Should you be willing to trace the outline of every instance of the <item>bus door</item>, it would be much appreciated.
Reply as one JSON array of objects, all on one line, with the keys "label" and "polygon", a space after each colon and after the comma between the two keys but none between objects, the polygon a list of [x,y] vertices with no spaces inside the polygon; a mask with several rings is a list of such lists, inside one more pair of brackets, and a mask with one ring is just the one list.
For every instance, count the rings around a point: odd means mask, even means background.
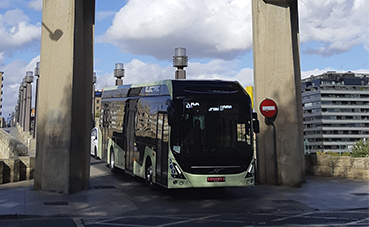
[{"label": "bus door", "polygon": [[162,185],[167,186],[168,166],[168,144],[169,130],[168,125],[167,114],[163,112],[159,112],[158,114],[157,123],[157,133],[156,156],[157,154],[156,163],[156,177],[157,183],[158,183]]},{"label": "bus door", "polygon": [[102,131],[102,155],[101,159],[104,161],[107,161],[107,153],[108,133],[110,121],[110,115],[109,106],[106,102],[103,107],[102,125],[103,130]]},{"label": "bus door", "polygon": [[125,171],[132,172],[133,172],[133,163],[135,148],[135,124],[136,120],[137,104],[138,99],[132,99],[128,101],[126,111],[126,116],[127,114],[125,125],[124,123],[126,141],[125,160]]}]

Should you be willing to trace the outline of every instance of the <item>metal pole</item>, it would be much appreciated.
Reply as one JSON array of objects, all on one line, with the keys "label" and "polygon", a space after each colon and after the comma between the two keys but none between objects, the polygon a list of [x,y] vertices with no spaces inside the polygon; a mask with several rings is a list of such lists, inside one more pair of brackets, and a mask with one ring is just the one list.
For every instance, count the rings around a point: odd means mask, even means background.
[{"label": "metal pole", "polygon": [[278,172],[278,168],[277,155],[276,138],[276,128],[274,123],[275,122],[269,119],[271,123],[271,124],[273,127],[273,138],[274,142],[273,140],[274,146],[273,145],[274,149],[274,163],[275,179],[275,185],[277,186],[279,185],[278,180],[279,182]]}]

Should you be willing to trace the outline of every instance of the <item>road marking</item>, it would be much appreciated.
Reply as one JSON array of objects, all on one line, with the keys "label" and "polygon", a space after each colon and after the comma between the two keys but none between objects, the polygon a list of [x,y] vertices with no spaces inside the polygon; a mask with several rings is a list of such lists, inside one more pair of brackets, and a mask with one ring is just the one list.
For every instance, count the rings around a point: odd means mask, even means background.
[{"label": "road marking", "polygon": [[196,218],[180,221],[169,223],[163,225],[159,225],[156,227],[162,227],[174,225],[179,224],[191,222],[201,220],[207,219],[220,216],[221,215],[211,215],[207,216]]}]

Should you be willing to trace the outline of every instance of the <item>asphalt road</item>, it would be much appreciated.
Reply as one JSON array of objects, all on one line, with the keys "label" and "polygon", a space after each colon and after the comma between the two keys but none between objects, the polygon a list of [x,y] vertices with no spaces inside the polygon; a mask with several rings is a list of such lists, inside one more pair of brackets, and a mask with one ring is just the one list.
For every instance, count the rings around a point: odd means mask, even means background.
[{"label": "asphalt road", "polygon": [[[141,179],[130,176],[118,170],[114,175],[110,174],[106,164],[91,158],[92,164],[101,171],[107,172],[104,181],[112,183],[107,187],[100,190],[118,189],[127,195],[136,208],[119,216],[112,216],[96,217],[92,216],[82,217],[48,217],[22,216],[0,217],[0,227],[21,226],[43,226],[64,227],[73,226],[82,227],[125,226],[139,227],[149,226],[176,227],[189,226],[193,227],[202,226],[208,227],[227,226],[342,226],[369,226],[369,205],[349,209],[331,206],[324,209],[320,209],[300,199],[306,192],[302,193],[297,189],[291,189],[287,187],[267,186],[259,185],[247,188],[223,188],[203,189],[167,190],[160,187],[153,191],[148,188]],[[339,200],[343,198],[335,198]]]}]

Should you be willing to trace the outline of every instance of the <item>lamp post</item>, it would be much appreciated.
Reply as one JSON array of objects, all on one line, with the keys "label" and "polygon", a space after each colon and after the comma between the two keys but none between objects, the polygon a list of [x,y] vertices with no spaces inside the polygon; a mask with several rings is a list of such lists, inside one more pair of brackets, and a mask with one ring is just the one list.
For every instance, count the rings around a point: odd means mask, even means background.
[{"label": "lamp post", "polygon": [[122,77],[126,76],[123,74],[125,74],[124,67],[123,63],[116,63],[115,66],[114,73],[114,77],[118,78],[116,80],[116,86],[123,85],[123,81]]},{"label": "lamp post", "polygon": [[177,69],[175,73],[175,79],[186,79],[186,72],[183,68],[188,66],[188,56],[186,56],[186,49],[181,47],[177,47],[179,48],[175,48],[175,56],[173,56],[173,67],[177,67]]}]

